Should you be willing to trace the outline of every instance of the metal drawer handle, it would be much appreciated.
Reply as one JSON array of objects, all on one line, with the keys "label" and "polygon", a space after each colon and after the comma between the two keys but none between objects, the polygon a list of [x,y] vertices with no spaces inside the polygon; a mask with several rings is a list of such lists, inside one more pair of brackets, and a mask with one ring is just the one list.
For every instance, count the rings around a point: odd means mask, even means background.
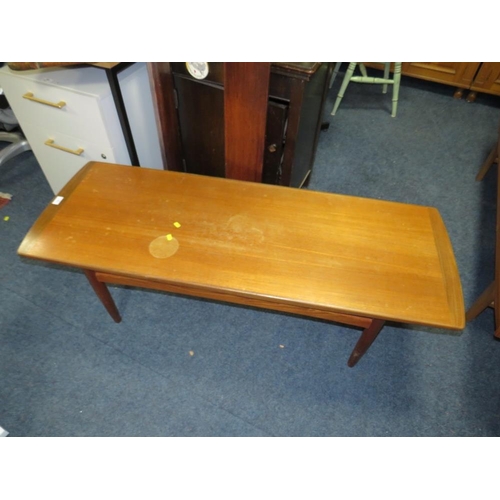
[{"label": "metal drawer handle", "polygon": [[28,92],[22,96],[23,98],[36,102],[53,107],[55,107],[59,109],[63,108],[66,104],[66,102],[62,101],[55,103],[48,101],[42,99],[36,98],[32,92]]},{"label": "metal drawer handle", "polygon": [[53,139],[48,139],[44,144],[53,148],[69,153],[79,156],[80,155],[84,152],[84,148],[79,148],[75,150],[72,150],[55,144]]}]

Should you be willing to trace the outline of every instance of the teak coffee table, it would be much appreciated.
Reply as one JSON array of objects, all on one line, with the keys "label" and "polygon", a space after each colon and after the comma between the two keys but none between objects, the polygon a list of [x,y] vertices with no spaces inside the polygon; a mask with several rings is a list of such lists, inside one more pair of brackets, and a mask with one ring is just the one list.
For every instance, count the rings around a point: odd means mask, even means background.
[{"label": "teak coffee table", "polygon": [[354,366],[376,338],[386,321],[391,321],[453,329],[464,329],[465,314],[460,280],[451,244],[439,212],[434,208],[167,171],[91,162],[74,177],[44,211],[24,239],[18,251],[23,256],[82,269],[108,312],[116,322],[122,320],[105,283],[136,286],[324,319],[363,328],[362,333],[348,361],[348,366]]}]

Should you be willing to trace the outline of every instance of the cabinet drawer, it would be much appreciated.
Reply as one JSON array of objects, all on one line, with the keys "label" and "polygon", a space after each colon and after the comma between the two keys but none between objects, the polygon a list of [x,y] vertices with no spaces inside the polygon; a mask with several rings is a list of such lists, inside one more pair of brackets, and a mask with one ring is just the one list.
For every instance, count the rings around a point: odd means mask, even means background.
[{"label": "cabinet drawer", "polygon": [[[88,140],[80,139],[61,133],[48,133],[46,128],[29,123],[23,125],[23,130],[35,156],[41,167],[52,189],[56,194],[88,161],[102,161],[122,164],[127,162],[123,155],[117,154],[116,148],[105,148]],[[46,144],[48,140],[54,143]]]},{"label": "cabinet drawer", "polygon": [[[76,92],[63,88],[45,84],[35,80],[14,76],[1,78],[0,84],[4,90],[7,99],[15,114],[21,122],[28,121],[37,125],[56,130],[63,130],[75,137],[79,137],[92,142],[100,143],[104,137],[115,147],[119,137],[112,137],[109,132],[114,129],[119,130],[117,114],[108,95],[103,100],[94,95]],[[111,117],[117,124],[105,124],[105,116]],[[59,104],[63,107],[54,107]]]}]

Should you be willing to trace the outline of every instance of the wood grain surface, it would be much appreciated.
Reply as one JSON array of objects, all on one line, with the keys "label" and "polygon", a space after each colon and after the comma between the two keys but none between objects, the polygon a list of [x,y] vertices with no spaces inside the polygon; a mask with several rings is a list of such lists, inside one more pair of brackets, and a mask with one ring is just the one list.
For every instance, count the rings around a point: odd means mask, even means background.
[{"label": "wood grain surface", "polygon": [[262,178],[264,155],[270,72],[271,63],[224,63],[224,121],[225,165],[225,177],[239,180],[261,182]]},{"label": "wood grain surface", "polygon": [[[463,329],[465,319],[461,284],[449,238],[438,211],[433,208],[182,173],[91,162],[58,194],[64,198],[59,205],[49,204],[19,247],[19,255],[95,271],[102,274],[169,285],[182,289],[203,290],[261,301],[269,301],[321,311],[456,329]],[[160,236],[170,234],[179,242],[178,250],[169,258],[155,258],[149,251],[150,243]]]}]

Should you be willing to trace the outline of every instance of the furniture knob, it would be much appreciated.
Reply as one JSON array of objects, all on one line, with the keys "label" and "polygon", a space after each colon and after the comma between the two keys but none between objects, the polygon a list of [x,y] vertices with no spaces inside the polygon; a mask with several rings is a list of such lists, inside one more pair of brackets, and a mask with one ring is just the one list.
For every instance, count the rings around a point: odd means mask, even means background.
[{"label": "furniture knob", "polygon": [[69,153],[79,156],[80,155],[84,152],[84,148],[79,148],[75,150],[72,150],[55,144],[54,140],[50,139],[48,139],[44,144],[50,147]]},{"label": "furniture knob", "polygon": [[277,151],[277,146],[276,144],[272,144],[268,147],[268,151],[272,153],[273,153]]},{"label": "furniture knob", "polygon": [[35,97],[33,93],[29,92],[25,94],[22,97],[29,100],[60,109],[64,107],[67,104],[63,101],[56,103],[48,101],[38,98]]}]

